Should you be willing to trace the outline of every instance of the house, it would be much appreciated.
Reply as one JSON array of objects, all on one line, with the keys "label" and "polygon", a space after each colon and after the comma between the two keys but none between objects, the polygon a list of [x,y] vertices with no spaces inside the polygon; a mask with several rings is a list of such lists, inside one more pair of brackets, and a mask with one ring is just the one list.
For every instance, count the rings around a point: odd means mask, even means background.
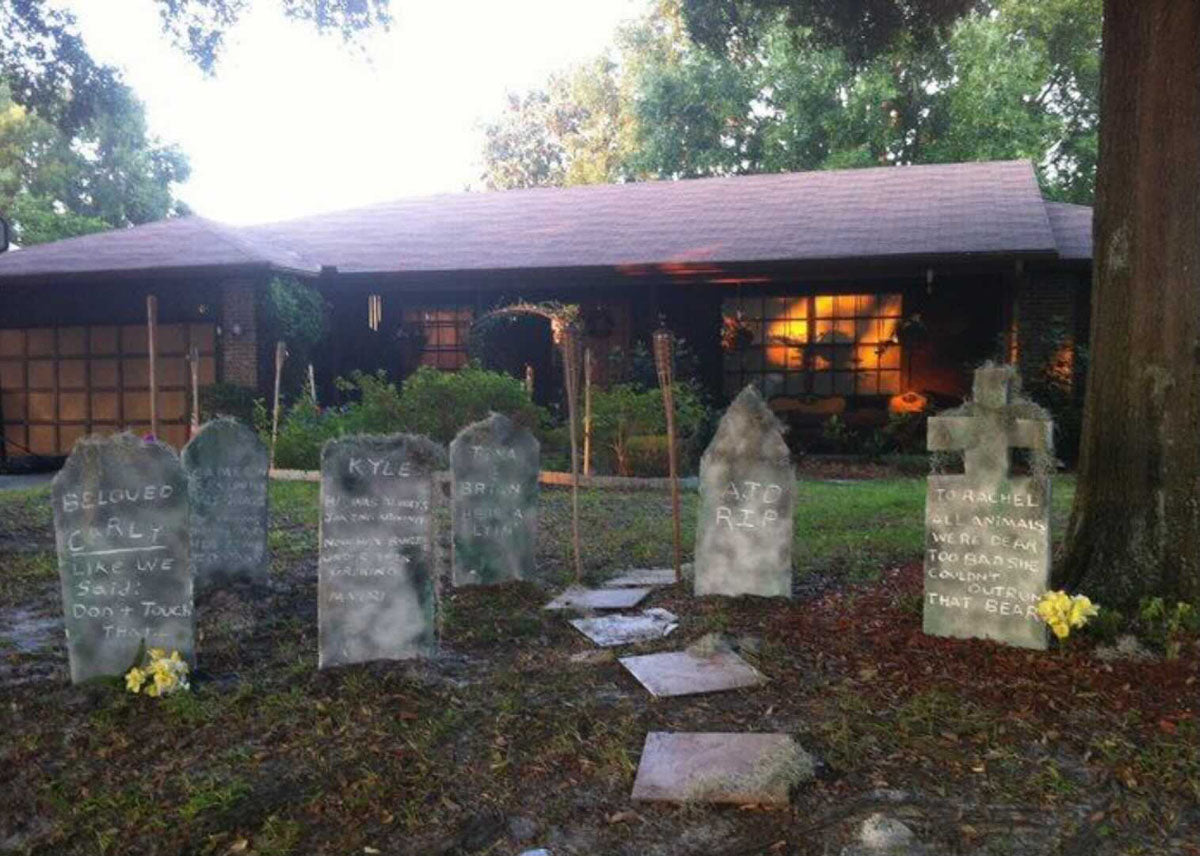
[{"label": "house", "polygon": [[[843,412],[848,420],[877,420],[906,400],[959,399],[969,387],[970,368],[988,356],[1018,361],[1028,373],[1055,359],[1070,366],[1071,343],[1086,339],[1092,249],[1090,208],[1045,201],[1029,162],[1015,161],[881,168],[431,196],[271,224],[235,228],[190,216],[0,254],[0,410],[7,454],[65,454],[84,432],[148,427],[147,295],[156,296],[160,435],[178,445],[185,439],[190,408],[188,355],[195,357],[200,384],[221,382],[270,391],[274,344],[261,325],[260,297],[272,276],[288,275],[312,281],[328,300],[331,328],[314,370],[324,384],[355,369],[386,368],[399,375],[422,363],[453,371],[467,361],[471,322],[489,309],[519,299],[577,302],[598,366],[642,340],[662,321],[691,343],[703,382],[721,396],[756,382],[778,410],[798,415]],[[546,335],[506,337],[507,360],[538,366],[538,377],[552,377]]]}]

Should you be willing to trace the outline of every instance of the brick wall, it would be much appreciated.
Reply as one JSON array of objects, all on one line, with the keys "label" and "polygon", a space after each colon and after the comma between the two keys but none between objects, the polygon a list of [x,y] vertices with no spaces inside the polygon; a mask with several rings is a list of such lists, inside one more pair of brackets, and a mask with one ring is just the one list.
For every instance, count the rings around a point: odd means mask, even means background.
[{"label": "brick wall", "polygon": [[1022,376],[1029,378],[1050,366],[1073,377],[1076,370],[1073,355],[1075,345],[1086,337],[1086,319],[1081,311],[1081,299],[1086,293],[1086,283],[1079,274],[1031,272],[1018,284],[1013,321],[1016,337],[1014,349]]},{"label": "brick wall", "polygon": [[256,316],[256,283],[251,280],[232,280],[221,283],[220,290],[221,305],[220,322],[222,331],[220,344],[221,364],[221,381],[249,388],[258,388],[258,350]]}]

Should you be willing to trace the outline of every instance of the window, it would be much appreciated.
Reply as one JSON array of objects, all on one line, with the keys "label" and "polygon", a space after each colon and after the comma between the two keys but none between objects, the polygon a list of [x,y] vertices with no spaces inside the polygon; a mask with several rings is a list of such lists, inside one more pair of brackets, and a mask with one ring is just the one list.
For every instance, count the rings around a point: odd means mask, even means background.
[{"label": "window", "polygon": [[902,295],[885,293],[794,296],[761,296],[730,298],[723,302],[723,313],[746,330],[738,345],[725,353],[725,393],[733,395],[748,383],[756,384],[765,397],[786,396],[888,396],[901,393],[901,351],[895,336],[901,320]]},{"label": "window", "polygon": [[421,358],[421,364],[449,370],[461,368],[468,361],[468,342],[473,313],[470,307],[450,305],[405,308],[403,318],[406,327],[418,327],[425,338]]}]

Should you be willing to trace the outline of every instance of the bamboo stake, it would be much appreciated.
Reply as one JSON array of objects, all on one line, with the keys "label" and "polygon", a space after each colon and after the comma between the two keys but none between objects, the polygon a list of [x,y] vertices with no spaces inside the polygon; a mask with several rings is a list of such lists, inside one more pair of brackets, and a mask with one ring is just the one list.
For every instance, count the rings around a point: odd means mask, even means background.
[{"label": "bamboo stake", "polygon": [[525,374],[524,383],[526,391],[532,401],[534,393],[534,369],[532,365],[527,363],[525,366]]},{"label": "bamboo stake", "polygon": [[156,363],[157,315],[157,299],[155,295],[147,295],[148,360],[149,405],[150,417],[150,433],[157,441],[158,435],[157,378]]},{"label": "bamboo stake", "polygon": [[576,583],[582,583],[582,567],[578,504],[579,476],[578,423],[577,412],[578,390],[578,345],[577,330],[573,324],[564,324],[561,333],[561,344],[567,400],[571,455],[572,489],[572,536]]},{"label": "bamboo stake", "polygon": [[583,461],[583,472],[585,476],[592,476],[592,468],[592,393],[593,357],[591,347],[585,347],[584,352],[584,409],[583,430],[584,434]]},{"label": "bamboo stake", "polygon": [[662,391],[667,427],[669,467],[672,507],[675,575],[677,584],[682,581],[682,547],[680,497],[677,469],[677,457],[675,423],[675,410],[673,396],[673,336],[667,328],[660,328],[653,335],[655,361],[660,387]]},{"label": "bamboo stake", "polygon": [[199,349],[193,345],[189,350],[188,358],[190,373],[192,405],[190,424],[190,436],[194,436],[198,431],[200,424],[200,418],[198,388],[199,360]]},{"label": "bamboo stake", "polygon": [[313,364],[309,363],[307,368],[308,376],[308,383],[312,402],[314,406],[318,404],[317,392],[315,382],[315,376]]},{"label": "bamboo stake", "polygon": [[277,341],[275,352],[275,372],[272,429],[269,468],[274,469],[277,437],[280,412],[280,393],[282,368],[287,355],[286,344],[282,341]]}]

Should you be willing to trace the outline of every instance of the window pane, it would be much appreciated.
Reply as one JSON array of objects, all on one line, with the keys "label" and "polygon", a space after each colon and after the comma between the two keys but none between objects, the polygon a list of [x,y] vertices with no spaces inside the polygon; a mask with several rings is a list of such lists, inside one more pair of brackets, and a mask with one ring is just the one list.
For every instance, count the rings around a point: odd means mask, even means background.
[{"label": "window pane", "polygon": [[854,381],[855,375],[850,372],[837,372],[835,375],[835,383],[834,387],[837,395],[853,395],[855,386]]},{"label": "window pane", "polygon": [[856,337],[856,341],[860,343],[873,343],[878,341],[878,335],[879,327],[878,322],[874,319],[864,319],[860,318],[855,323]]},{"label": "window pane", "polygon": [[835,299],[835,304],[834,313],[837,318],[850,318],[855,315],[856,299],[856,295],[838,295]]},{"label": "window pane", "polygon": [[814,300],[815,308],[815,314],[817,318],[829,318],[833,316],[834,299],[832,296],[825,295],[821,296],[816,296]]},{"label": "window pane", "polygon": [[881,394],[893,395],[900,393],[900,373],[897,371],[885,371],[880,373],[879,378],[879,390]]},{"label": "window pane", "polygon": [[886,348],[879,356],[879,364],[880,368],[889,369],[899,369],[901,365],[901,348],[895,344]]},{"label": "window pane", "polygon": [[876,372],[861,372],[857,374],[856,393],[859,395],[876,395],[878,391],[878,384]]},{"label": "window pane", "polygon": [[880,310],[879,314],[883,316],[899,316],[901,313],[902,296],[899,294],[888,294],[880,296]]}]

